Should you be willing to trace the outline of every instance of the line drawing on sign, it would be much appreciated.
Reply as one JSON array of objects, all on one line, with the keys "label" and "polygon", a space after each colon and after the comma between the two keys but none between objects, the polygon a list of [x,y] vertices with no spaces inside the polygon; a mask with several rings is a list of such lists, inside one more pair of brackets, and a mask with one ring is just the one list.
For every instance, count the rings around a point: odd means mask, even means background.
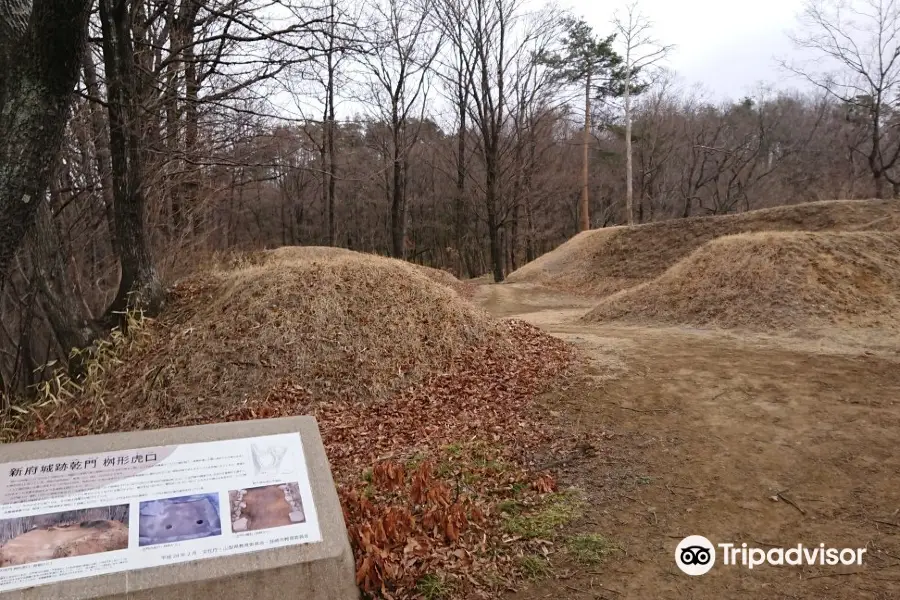
[{"label": "line drawing on sign", "polygon": [[288,448],[282,445],[260,446],[256,444],[251,444],[251,451],[255,474],[262,475],[289,474],[293,472],[293,468],[289,465],[282,465],[284,457]]}]

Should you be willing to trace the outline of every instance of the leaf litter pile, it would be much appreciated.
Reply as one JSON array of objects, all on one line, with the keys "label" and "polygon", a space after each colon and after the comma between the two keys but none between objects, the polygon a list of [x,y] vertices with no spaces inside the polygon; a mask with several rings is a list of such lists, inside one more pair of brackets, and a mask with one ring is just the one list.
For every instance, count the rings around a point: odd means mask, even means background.
[{"label": "leaf litter pile", "polygon": [[6,429],[6,441],[45,438],[310,414],[317,418],[340,497],[356,559],[358,586],[372,598],[493,598],[523,575],[520,556],[533,550],[535,541],[504,528],[503,506],[537,506],[556,486],[553,475],[534,468],[537,458],[566,439],[533,404],[534,396],[565,371],[573,357],[570,347],[523,322],[495,320],[460,297],[466,292],[443,276],[401,261],[330,249],[285,249],[182,282],[172,290],[170,306],[160,319],[136,327],[117,351],[95,361],[85,382],[40,402]]}]

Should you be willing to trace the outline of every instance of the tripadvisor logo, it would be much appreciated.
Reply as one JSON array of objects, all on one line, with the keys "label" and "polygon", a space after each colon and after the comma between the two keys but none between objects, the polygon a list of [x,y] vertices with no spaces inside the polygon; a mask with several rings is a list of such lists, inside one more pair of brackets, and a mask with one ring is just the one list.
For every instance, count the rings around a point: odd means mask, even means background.
[{"label": "tripadvisor logo", "polygon": [[714,566],[715,562],[716,554],[714,545],[705,537],[697,535],[693,535],[685,538],[676,546],[675,557],[677,566],[685,573],[692,576],[702,575],[706,573]]},{"label": "tripadvisor logo", "polygon": [[693,535],[685,538],[676,546],[675,557],[677,566],[685,573],[692,576],[705,574],[716,564],[716,547],[720,552],[722,566],[741,566],[751,569],[763,565],[781,566],[785,565],[794,566],[808,565],[813,566],[862,565],[867,548],[830,548],[821,543],[817,546],[807,547],[802,544],[787,548],[772,548],[766,549],[750,547],[746,544],[720,543],[715,545],[703,536]]}]

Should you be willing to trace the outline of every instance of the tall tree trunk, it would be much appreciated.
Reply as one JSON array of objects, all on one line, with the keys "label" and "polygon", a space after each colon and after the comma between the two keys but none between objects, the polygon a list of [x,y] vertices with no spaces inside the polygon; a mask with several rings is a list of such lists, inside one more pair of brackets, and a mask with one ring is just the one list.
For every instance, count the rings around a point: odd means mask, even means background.
[{"label": "tall tree trunk", "polygon": [[682,213],[682,218],[688,218],[691,216],[692,198],[691,196],[687,196],[684,200],[683,208]]},{"label": "tall tree trunk", "polygon": [[526,216],[526,263],[533,261],[536,257],[535,253],[534,240],[533,209],[532,209],[530,196],[527,196],[525,208]]},{"label": "tall tree trunk", "polygon": [[329,202],[329,187],[328,183],[329,177],[328,171],[327,144],[326,140],[327,136],[326,132],[327,126],[327,111],[323,114],[322,144],[319,148],[319,157],[322,178],[321,185],[321,194],[322,198],[321,213],[321,220],[322,228],[320,236],[323,241],[323,245],[328,245],[328,222],[331,209]]},{"label": "tall tree trunk", "polygon": [[630,91],[632,75],[631,68],[630,45],[629,51],[626,57],[626,73],[624,93],[625,115],[625,143],[626,165],[626,205],[627,221],[628,225],[634,225],[633,204],[633,168],[632,145],[631,95]]},{"label": "tall tree trunk", "polygon": [[329,164],[328,195],[329,200],[328,241],[328,246],[334,246],[336,239],[336,221],[335,217],[336,207],[336,178],[337,166],[335,150],[334,133],[334,114],[332,111],[332,117],[329,121]]},{"label": "tall tree trunk", "polygon": [[520,204],[517,200],[513,210],[513,216],[510,229],[510,272],[515,271],[518,267],[518,255],[517,251],[519,240],[519,228]]},{"label": "tall tree trunk", "polygon": [[185,166],[183,191],[181,202],[186,206],[191,224],[191,230],[195,236],[199,236],[203,228],[203,213],[199,204],[199,169],[192,161],[196,155],[199,130],[199,113],[198,109],[199,93],[199,85],[194,47],[192,23],[185,26],[184,37],[185,48],[184,53],[185,67],[184,71],[185,83],[185,138],[184,142]]},{"label": "tall tree trunk", "polygon": [[503,263],[503,250],[500,237],[500,225],[498,221],[496,212],[497,192],[497,179],[496,166],[493,158],[488,158],[486,178],[486,196],[488,229],[490,248],[490,255],[494,281],[498,283],[502,282],[504,278]]},{"label": "tall tree trunk", "polygon": [[[195,234],[199,226],[199,209],[196,205],[199,182],[198,168],[192,162],[198,137],[198,103],[199,85],[197,71],[197,62],[194,50],[195,22],[202,3],[195,0],[183,0],[176,15],[172,7],[169,17],[171,24],[171,50],[174,55],[166,76],[167,83],[166,114],[168,145],[174,157],[181,155],[180,160],[172,161],[172,168],[180,171],[177,182],[173,180],[169,189],[172,209],[172,226],[177,236],[183,233],[183,228],[187,223]],[[179,98],[182,78],[184,82],[184,101]],[[180,134],[184,126],[184,137]]]},{"label": "tall tree trunk", "polygon": [[[33,232],[33,261],[38,288],[42,297],[42,306],[58,343],[67,357],[73,349],[82,349],[88,347],[98,336],[99,330],[85,312],[84,305],[77,296],[77,289],[60,248],[60,238],[58,229],[52,219],[51,207],[48,201],[42,199],[38,203],[36,223]],[[82,376],[84,365],[82,360],[70,360],[69,365],[70,372],[75,376]]]},{"label": "tall tree trunk", "polygon": [[142,183],[141,122],[137,104],[139,96],[132,48],[130,16],[128,0],[100,0],[100,17],[103,33],[103,50],[107,84],[107,99],[110,127],[110,145],[114,199],[116,233],[120,246],[121,278],[116,296],[108,310],[108,315],[137,307],[149,314],[155,314],[162,306],[163,290],[155,270],[149,250],[144,221],[144,201]]},{"label": "tall tree trunk", "polygon": [[166,7],[166,25],[170,30],[170,61],[165,70],[163,98],[165,123],[165,147],[171,158],[164,171],[164,191],[167,201],[167,228],[170,240],[176,240],[181,228],[181,209],[176,174],[178,167],[174,157],[178,155],[180,144],[180,125],[178,96],[181,64],[175,57],[183,44],[180,28],[180,24],[175,12],[175,3],[169,3]]},{"label": "tall tree trunk", "polygon": [[397,108],[395,105],[393,109],[392,130],[392,168],[391,191],[391,223],[392,255],[396,258],[405,259],[405,246],[406,212],[404,192],[402,182],[403,169],[401,153],[400,125],[397,114]]},{"label": "tall tree trunk", "polygon": [[[5,3],[0,14],[0,283],[4,280],[12,260],[34,223],[38,204],[44,197],[59,153],[86,42],[86,24],[91,4],[90,0],[34,0],[29,21],[26,9],[29,3],[15,4]],[[20,7],[21,11],[9,12],[10,7]]]},{"label": "tall tree trunk", "polygon": [[591,118],[591,77],[588,75],[585,88],[585,118],[583,136],[582,195],[581,199],[580,222],[580,231],[590,230],[589,198],[589,154],[590,140]]},{"label": "tall tree trunk", "polygon": [[111,176],[111,161],[109,149],[109,134],[105,120],[102,114],[102,107],[99,103],[100,93],[93,56],[86,52],[82,60],[85,86],[89,95],[94,101],[90,102],[89,106],[91,129],[96,165],[102,185],[102,196],[110,242],[114,254],[118,256],[120,251],[115,230],[113,186]]},{"label": "tall tree trunk", "polygon": [[504,226],[499,228],[499,242],[502,254],[502,261],[504,273],[509,272],[509,236],[507,227]]},{"label": "tall tree trunk", "polygon": [[457,110],[460,121],[457,136],[456,169],[456,187],[454,199],[454,242],[457,253],[457,276],[461,278],[466,274],[472,274],[465,268],[466,262],[464,258],[464,221],[465,199],[466,165],[465,154],[468,89],[462,81],[461,73],[457,97]]},{"label": "tall tree trunk", "polygon": [[873,175],[875,190],[875,197],[878,199],[885,199],[887,196],[887,182],[885,177],[882,172],[875,172]]},{"label": "tall tree trunk", "polygon": [[279,212],[280,222],[281,246],[288,246],[289,217],[287,215],[287,207],[289,200],[289,190],[287,190],[286,181],[286,176],[282,175],[279,182],[280,194]]},{"label": "tall tree trunk", "polygon": [[525,202],[524,206],[525,218],[526,264],[535,259],[533,212],[532,203],[533,194],[531,193],[533,176],[535,171],[537,143],[534,131],[529,133],[529,143],[528,166],[525,172],[525,183],[524,187],[525,191]]},{"label": "tall tree trunk", "polygon": [[326,204],[327,216],[327,246],[335,246],[335,186],[336,168],[335,145],[334,139],[335,133],[335,114],[334,97],[335,75],[336,68],[334,55],[335,51],[334,46],[335,38],[334,34],[335,20],[335,1],[330,2],[330,24],[332,28],[329,38],[329,47],[327,51],[327,73],[325,107],[324,138],[324,146],[328,161],[327,200]]}]

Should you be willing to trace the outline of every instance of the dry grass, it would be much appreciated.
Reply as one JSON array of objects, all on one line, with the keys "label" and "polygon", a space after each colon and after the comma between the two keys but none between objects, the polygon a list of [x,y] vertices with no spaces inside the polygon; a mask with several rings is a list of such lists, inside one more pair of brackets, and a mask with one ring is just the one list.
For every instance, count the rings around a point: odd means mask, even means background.
[{"label": "dry grass", "polygon": [[672,220],[629,227],[613,227],[580,233],[565,244],[517,270],[508,277],[509,282],[535,283],[583,294],[605,296],[653,279],[698,248],[714,239],[729,235],[766,231],[894,231],[900,228],[900,204],[891,200],[869,200],[865,201],[829,201],[786,206],[731,215]]},{"label": "dry grass", "polygon": [[590,321],[652,322],[737,327],[760,330],[827,327],[890,329],[900,328],[900,233],[852,232],[848,233],[762,232],[723,237],[708,243],[652,281],[605,298],[583,319]]},{"label": "dry grass", "polygon": [[495,598],[521,574],[515,560],[532,542],[506,539],[495,505],[513,497],[534,507],[557,485],[551,473],[533,471],[536,457],[562,455],[575,441],[533,404],[533,398],[566,369],[573,356],[566,344],[518,320],[495,320],[440,282],[443,276],[400,261],[332,249],[284,249],[276,252],[232,257],[228,266],[188,280],[174,289],[171,302],[159,322],[144,321],[109,352],[96,361],[87,381],[62,401],[48,401],[24,410],[2,430],[4,442],[305,414],[315,415],[338,489],[356,560],[357,582],[367,595],[402,600],[422,597]]},{"label": "dry grass", "polygon": [[[78,401],[85,422],[92,421],[85,431],[113,431],[211,421],[259,397],[286,380],[301,383],[310,399],[366,402],[388,396],[442,370],[473,347],[487,344],[501,351],[512,347],[506,328],[463,299],[449,287],[435,283],[435,274],[401,261],[329,248],[285,248],[243,261],[241,265],[188,280],[174,288],[172,308],[151,329],[149,341],[122,359],[122,363],[102,377],[103,381]],[[109,413],[102,420],[90,419],[92,410]],[[62,427],[49,417],[48,431]]]},{"label": "dry grass", "polygon": [[[257,256],[256,262],[287,262],[313,260],[326,258],[331,259],[342,257],[359,257],[360,253],[340,248],[308,246],[286,246],[274,250],[261,252]],[[464,297],[470,297],[473,291],[472,286],[461,281],[448,271],[389,258],[384,258],[384,260],[415,268],[431,280],[435,282],[449,287]]]}]

